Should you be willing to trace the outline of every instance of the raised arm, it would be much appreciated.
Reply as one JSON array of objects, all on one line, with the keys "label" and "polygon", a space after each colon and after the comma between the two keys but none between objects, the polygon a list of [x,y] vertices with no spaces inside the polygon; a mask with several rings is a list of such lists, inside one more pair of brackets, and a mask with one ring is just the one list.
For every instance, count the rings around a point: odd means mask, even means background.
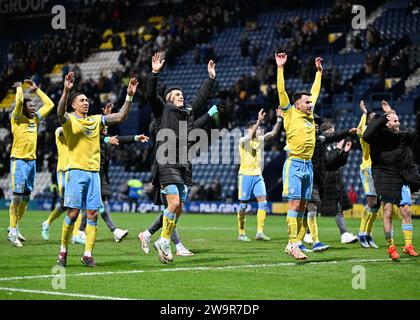
[{"label": "raised arm", "polygon": [[276,110],[277,120],[275,125],[272,130],[264,135],[264,139],[267,140],[268,140],[277,136],[280,130],[281,125],[283,121],[283,113],[280,107],[279,106]]},{"label": "raised arm", "polygon": [[367,116],[366,114],[363,114],[357,127],[357,134],[359,138],[363,138],[363,134],[365,129]]},{"label": "raised arm", "polygon": [[165,106],[165,103],[158,93],[157,88],[158,75],[160,71],[163,67],[165,60],[162,60],[161,53],[158,52],[153,55],[152,60],[152,72],[147,76],[146,89],[146,98],[150,105],[155,116],[158,117],[160,116]]},{"label": "raised arm", "polygon": [[45,119],[47,115],[51,112],[54,106],[54,104],[52,100],[39,88],[37,86],[34,81],[33,81],[29,79],[25,79],[24,82],[25,83],[29,85],[31,93],[32,92],[36,92],[36,93],[40,98],[43,104],[41,108],[36,112],[37,117],[41,120]]},{"label": "raised arm", "polygon": [[195,113],[200,112],[200,110],[204,108],[212,92],[215,80],[216,75],[216,71],[215,70],[216,65],[211,59],[208,64],[208,78],[204,81],[197,94],[194,98],[191,104],[192,108],[193,109]]},{"label": "raised arm", "polygon": [[322,67],[322,63],[323,59],[321,57],[317,57],[315,60],[315,64],[317,69],[314,82],[310,92],[311,92],[312,102],[314,107],[315,107],[317,99],[318,99],[320,92],[321,88],[322,72],[323,68]]},{"label": "raised arm", "polygon": [[127,94],[125,102],[119,111],[119,112],[111,114],[105,115],[105,124],[108,125],[114,125],[119,124],[126,120],[128,116],[129,112],[131,108],[132,101],[137,89],[138,83],[137,79],[133,77],[133,78],[130,79],[129,84],[127,90]]},{"label": "raised arm", "polygon": [[69,114],[66,111],[67,102],[69,93],[72,88],[74,84],[74,74],[75,73],[71,72],[65,76],[63,92],[57,107],[57,115],[60,123],[62,124],[66,122],[69,118]]},{"label": "raised arm", "polygon": [[385,114],[371,121],[367,127],[363,135],[363,139],[368,143],[370,144],[374,143],[381,129],[386,126],[387,121],[388,123],[387,115]]},{"label": "raised arm", "polygon": [[276,53],[275,57],[277,66],[277,87],[279,98],[279,105],[283,111],[283,112],[287,112],[290,108],[291,107],[289,98],[285,89],[284,72],[284,66],[287,61],[287,54],[285,53]]},{"label": "raised arm", "polygon": [[13,87],[16,88],[15,102],[15,106],[13,110],[12,115],[14,119],[18,119],[22,114],[24,98],[24,95],[21,82],[18,82],[14,83]]},{"label": "raised arm", "polygon": [[261,109],[258,114],[258,118],[256,123],[251,129],[251,133],[246,135],[238,140],[240,141],[238,142],[242,143],[242,144],[251,140],[256,136],[256,131],[257,133],[258,128],[263,120],[265,116],[265,112]]}]

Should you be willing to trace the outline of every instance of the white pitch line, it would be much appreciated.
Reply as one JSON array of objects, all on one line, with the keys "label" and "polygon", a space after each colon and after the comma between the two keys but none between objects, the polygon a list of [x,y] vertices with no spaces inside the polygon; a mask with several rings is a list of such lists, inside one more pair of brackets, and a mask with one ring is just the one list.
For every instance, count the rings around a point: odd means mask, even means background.
[{"label": "white pitch line", "polygon": [[40,290],[22,289],[16,288],[0,287],[0,291],[5,291],[20,292],[27,293],[42,294],[49,295],[64,296],[82,298],[88,298],[104,300],[135,300],[133,299],[120,297],[104,296],[100,296],[87,294],[69,293],[62,292],[58,291],[48,291]]},{"label": "white pitch line", "polygon": [[[331,261],[322,261],[292,262],[288,262],[269,264],[236,265],[226,266],[205,266],[191,267],[169,268],[150,270],[141,270],[115,271],[95,272],[73,273],[66,274],[66,277],[102,276],[127,274],[148,273],[170,272],[187,271],[215,271],[235,269],[246,268],[259,268],[276,267],[285,266],[308,265],[333,264],[345,263],[386,262],[391,260],[389,259],[349,259],[351,260]],[[0,278],[0,282],[3,281],[28,280],[33,279],[52,278],[57,275],[51,274],[45,274],[43,275],[24,276],[14,277]],[[411,260],[408,258],[403,258],[399,260]]]}]

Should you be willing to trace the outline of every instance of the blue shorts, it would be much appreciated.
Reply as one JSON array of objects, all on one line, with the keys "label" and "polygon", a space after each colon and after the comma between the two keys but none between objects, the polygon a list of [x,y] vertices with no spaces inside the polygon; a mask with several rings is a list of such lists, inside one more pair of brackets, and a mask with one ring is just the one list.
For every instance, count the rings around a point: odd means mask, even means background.
[{"label": "blue shorts", "polygon": [[13,193],[20,194],[30,194],[34,188],[34,184],[36,172],[36,160],[10,159],[11,184],[11,188]]},{"label": "blue shorts", "polygon": [[409,186],[408,185],[404,185],[402,188],[402,199],[400,203],[400,206],[408,205],[412,205],[411,195],[411,191]]},{"label": "blue shorts", "polygon": [[283,197],[289,200],[304,200],[308,201],[311,200],[312,191],[313,185],[313,166],[311,160],[296,159],[292,158],[288,158],[285,162],[283,168]]},{"label": "blue shorts", "polygon": [[64,201],[64,197],[66,186],[67,177],[68,175],[68,171],[57,171],[57,175],[56,173],[57,178],[58,192],[60,199],[60,200]]},{"label": "blue shorts", "polygon": [[360,169],[360,175],[363,185],[365,196],[377,196],[376,191],[374,186],[374,182],[371,169],[372,168],[368,167],[370,168]]},{"label": "blue shorts", "polygon": [[101,194],[101,188],[99,172],[85,171],[76,169],[67,170],[67,179],[65,191],[64,207],[80,209],[94,210],[98,210],[102,207]]},{"label": "blue shorts", "polygon": [[238,177],[238,199],[241,201],[246,201],[250,200],[252,193],[256,197],[266,196],[266,188],[264,180],[261,175],[256,176],[252,176],[239,174]]},{"label": "blue shorts", "polygon": [[177,184],[172,184],[162,187],[161,192],[161,194],[166,195],[179,195],[181,202],[185,202],[187,198],[188,191],[188,187],[184,184],[176,183]]}]

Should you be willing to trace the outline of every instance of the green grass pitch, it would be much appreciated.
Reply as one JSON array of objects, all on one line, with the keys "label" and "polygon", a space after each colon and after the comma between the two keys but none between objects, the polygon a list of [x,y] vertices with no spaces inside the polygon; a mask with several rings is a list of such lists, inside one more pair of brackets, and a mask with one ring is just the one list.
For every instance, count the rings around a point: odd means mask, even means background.
[{"label": "green grass pitch", "polygon": [[[358,243],[346,245],[339,243],[339,234],[333,218],[322,217],[318,219],[321,240],[332,247],[324,253],[309,253],[309,263],[298,262],[284,253],[287,236],[284,216],[267,216],[265,233],[273,238],[268,242],[255,241],[244,243],[237,241],[236,215],[213,215],[183,214],[178,225],[183,244],[196,254],[192,257],[176,257],[171,265],[160,264],[154,249],[148,256],[141,251],[137,237],[138,232],[145,229],[155,218],[157,214],[112,214],[118,226],[129,229],[129,236],[119,244],[115,243],[112,234],[101,219],[94,254],[97,264],[96,268],[86,268],[79,261],[85,247],[78,245],[70,245],[68,263],[66,270],[65,289],[52,289],[52,272],[59,249],[62,218],[57,219],[51,228],[50,240],[46,242],[41,239],[40,232],[41,222],[47,217],[48,212],[27,212],[21,224],[21,232],[27,239],[23,248],[13,248],[7,241],[8,212],[4,210],[0,212],[0,225],[3,235],[0,245],[0,299],[90,299],[95,298],[166,299],[197,300],[230,299],[246,300],[297,299],[420,299],[420,258],[408,257],[402,254],[403,241],[400,220],[394,221],[395,237],[402,260],[398,263],[388,260],[382,228],[382,221],[378,219],[375,225],[374,234],[380,250],[362,249]],[[256,215],[248,215],[246,224],[247,234],[254,239],[256,226]],[[420,250],[420,220],[414,220],[414,245]],[[358,229],[359,219],[346,219],[348,229],[355,234]],[[366,289],[353,289],[352,282],[364,286],[360,278],[363,274],[351,272],[363,269]]]}]

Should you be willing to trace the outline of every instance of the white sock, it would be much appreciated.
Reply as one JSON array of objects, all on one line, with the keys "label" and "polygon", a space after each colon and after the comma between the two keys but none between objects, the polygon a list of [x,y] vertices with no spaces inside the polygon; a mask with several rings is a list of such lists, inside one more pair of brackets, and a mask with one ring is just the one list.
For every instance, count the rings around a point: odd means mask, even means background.
[{"label": "white sock", "polygon": [[143,233],[143,236],[147,238],[150,238],[151,236],[151,234],[147,228]]},{"label": "white sock", "polygon": [[67,252],[67,248],[65,246],[61,245],[60,248],[60,252]]},{"label": "white sock", "polygon": [[17,229],[15,228],[10,227],[9,234],[11,236],[16,236],[17,234]]},{"label": "white sock", "polygon": [[183,244],[181,242],[177,244],[176,245],[176,250],[179,250],[184,248]]},{"label": "white sock", "polygon": [[90,251],[85,251],[84,254],[84,256],[89,257],[91,257],[92,256]]}]

